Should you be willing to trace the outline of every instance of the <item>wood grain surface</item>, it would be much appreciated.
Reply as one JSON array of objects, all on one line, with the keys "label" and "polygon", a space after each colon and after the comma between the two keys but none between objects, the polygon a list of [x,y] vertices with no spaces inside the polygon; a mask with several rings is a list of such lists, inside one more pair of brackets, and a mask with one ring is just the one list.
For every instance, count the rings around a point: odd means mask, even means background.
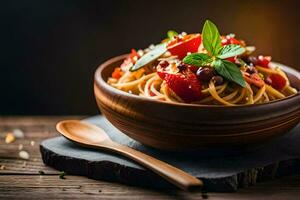
[{"label": "wood grain surface", "polygon": [[[0,117],[0,165],[4,165],[5,169],[0,171],[0,199],[131,199],[155,199],[159,200],[166,199],[201,199],[204,195],[200,193],[189,193],[176,190],[151,190],[143,188],[126,186],[114,183],[93,180],[82,177],[66,175],[66,179],[59,179],[59,172],[43,165],[39,153],[39,143],[46,138],[57,136],[55,129],[55,123],[63,119],[80,119],[84,116],[78,116],[42,117],[36,116],[34,117]],[[240,190],[236,193],[208,193],[208,199],[270,199],[274,200],[285,199],[298,199],[300,195],[300,176],[290,176],[267,182],[258,184],[249,188]],[[17,140],[9,145],[4,142],[5,132],[16,128],[19,128],[25,132],[25,138]],[[18,148],[19,144],[23,144],[23,149],[29,152],[31,158],[25,161],[19,158],[18,153]],[[46,175],[39,175],[40,170],[44,171]],[[30,141],[35,141],[33,147]]]}]

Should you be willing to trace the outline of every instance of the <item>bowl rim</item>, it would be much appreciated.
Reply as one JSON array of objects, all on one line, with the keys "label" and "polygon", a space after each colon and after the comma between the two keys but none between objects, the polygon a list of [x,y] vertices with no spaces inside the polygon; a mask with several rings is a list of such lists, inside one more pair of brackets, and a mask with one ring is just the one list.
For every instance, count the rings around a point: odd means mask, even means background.
[{"label": "bowl rim", "polygon": [[[208,108],[217,109],[215,108],[230,109],[244,108],[253,107],[260,107],[268,105],[280,104],[284,102],[293,100],[298,97],[300,101],[300,91],[297,92],[297,94],[292,95],[282,99],[276,100],[274,100],[268,103],[257,104],[228,106],[222,105],[203,105],[199,104],[181,103],[163,101],[159,101],[154,99],[146,98],[148,97],[143,97],[123,91],[113,87],[106,82],[102,77],[102,73],[104,69],[108,66],[125,58],[130,54],[124,54],[122,55],[116,56],[107,60],[98,66],[94,74],[94,84],[95,84],[99,87],[103,87],[107,90],[108,90],[117,95],[125,96],[136,100],[142,100],[150,103],[159,104],[163,104],[171,106],[182,107],[204,108]],[[283,69],[283,71],[287,72],[295,76],[300,80],[300,72],[295,69],[283,64],[276,62],[270,62],[271,66],[278,66]]]}]

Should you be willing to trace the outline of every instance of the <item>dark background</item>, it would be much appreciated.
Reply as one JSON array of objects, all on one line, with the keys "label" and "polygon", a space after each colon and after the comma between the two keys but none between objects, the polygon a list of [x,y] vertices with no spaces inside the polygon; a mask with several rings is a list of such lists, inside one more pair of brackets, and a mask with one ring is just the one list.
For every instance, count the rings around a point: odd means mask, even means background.
[{"label": "dark background", "polygon": [[114,56],[126,53],[132,48],[145,48],[151,43],[159,42],[164,37],[167,30],[172,29],[189,32],[200,32],[205,19],[209,18],[218,25],[221,33],[225,34],[233,32],[239,37],[244,39],[250,44],[254,44],[258,49],[257,53],[272,55],[273,59],[299,69],[300,50],[299,33],[300,11],[298,1],[269,1],[265,0],[259,1],[168,1],[116,1],[56,0],[21,0],[17,1],[2,1],[0,6],[1,12],[1,37],[0,94],[0,115],[39,114],[94,114],[98,112],[93,96],[93,74],[97,66],[104,61]]}]

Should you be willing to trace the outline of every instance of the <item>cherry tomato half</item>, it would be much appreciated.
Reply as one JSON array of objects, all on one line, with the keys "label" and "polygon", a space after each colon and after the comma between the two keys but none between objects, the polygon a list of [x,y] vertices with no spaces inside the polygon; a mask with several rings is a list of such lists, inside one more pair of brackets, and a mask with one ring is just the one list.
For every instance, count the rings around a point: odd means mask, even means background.
[{"label": "cherry tomato half", "polygon": [[269,64],[271,60],[271,57],[269,56],[263,56],[261,55],[257,57],[257,60],[256,65],[266,68],[269,68]]},{"label": "cherry tomato half", "polygon": [[236,62],[236,57],[230,57],[228,58],[225,59],[231,62],[234,63]]},{"label": "cherry tomato half", "polygon": [[242,44],[241,41],[240,41],[236,39],[232,36],[221,36],[221,40],[222,46],[228,45],[231,44],[236,44],[240,45]]},{"label": "cherry tomato half", "polygon": [[129,57],[133,63],[134,61],[135,63],[134,57],[140,58],[139,57],[139,56],[136,50],[135,49],[131,49],[131,53],[130,53]]},{"label": "cherry tomato half", "polygon": [[285,78],[279,74],[272,74],[268,77],[271,79],[271,86],[276,89],[279,90],[283,89],[287,82]]},{"label": "cherry tomato half", "polygon": [[116,67],[113,72],[112,74],[112,78],[119,79],[121,78],[119,77],[121,77],[123,73],[120,67]]},{"label": "cherry tomato half", "polygon": [[125,67],[131,63],[134,64],[136,62],[136,58],[139,59],[137,58],[141,58],[140,57],[136,50],[135,49],[131,49],[131,52],[123,62],[120,66],[121,68]]},{"label": "cherry tomato half", "polygon": [[198,49],[201,43],[201,35],[199,34],[191,34],[187,35],[182,37],[183,38],[179,37],[176,38],[167,45],[167,49],[169,50],[172,55],[177,55],[179,59],[180,59],[184,58],[187,54],[189,52],[193,53],[198,51]]}]

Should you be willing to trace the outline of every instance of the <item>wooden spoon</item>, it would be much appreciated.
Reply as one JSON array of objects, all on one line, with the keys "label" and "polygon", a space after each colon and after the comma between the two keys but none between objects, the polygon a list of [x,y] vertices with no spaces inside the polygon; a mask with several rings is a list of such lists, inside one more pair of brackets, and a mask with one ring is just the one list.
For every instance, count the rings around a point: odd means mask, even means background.
[{"label": "wooden spoon", "polygon": [[166,163],[156,159],[150,156],[123,145],[117,143],[112,141],[103,129],[89,123],[76,120],[66,120],[60,122],[56,125],[56,129],[65,137],[70,140],[76,143],[85,147],[93,148],[110,151],[116,153],[120,154],[133,160],[157,174],[159,175],[171,183],[184,190],[193,191],[203,186],[203,182],[185,172]]}]

